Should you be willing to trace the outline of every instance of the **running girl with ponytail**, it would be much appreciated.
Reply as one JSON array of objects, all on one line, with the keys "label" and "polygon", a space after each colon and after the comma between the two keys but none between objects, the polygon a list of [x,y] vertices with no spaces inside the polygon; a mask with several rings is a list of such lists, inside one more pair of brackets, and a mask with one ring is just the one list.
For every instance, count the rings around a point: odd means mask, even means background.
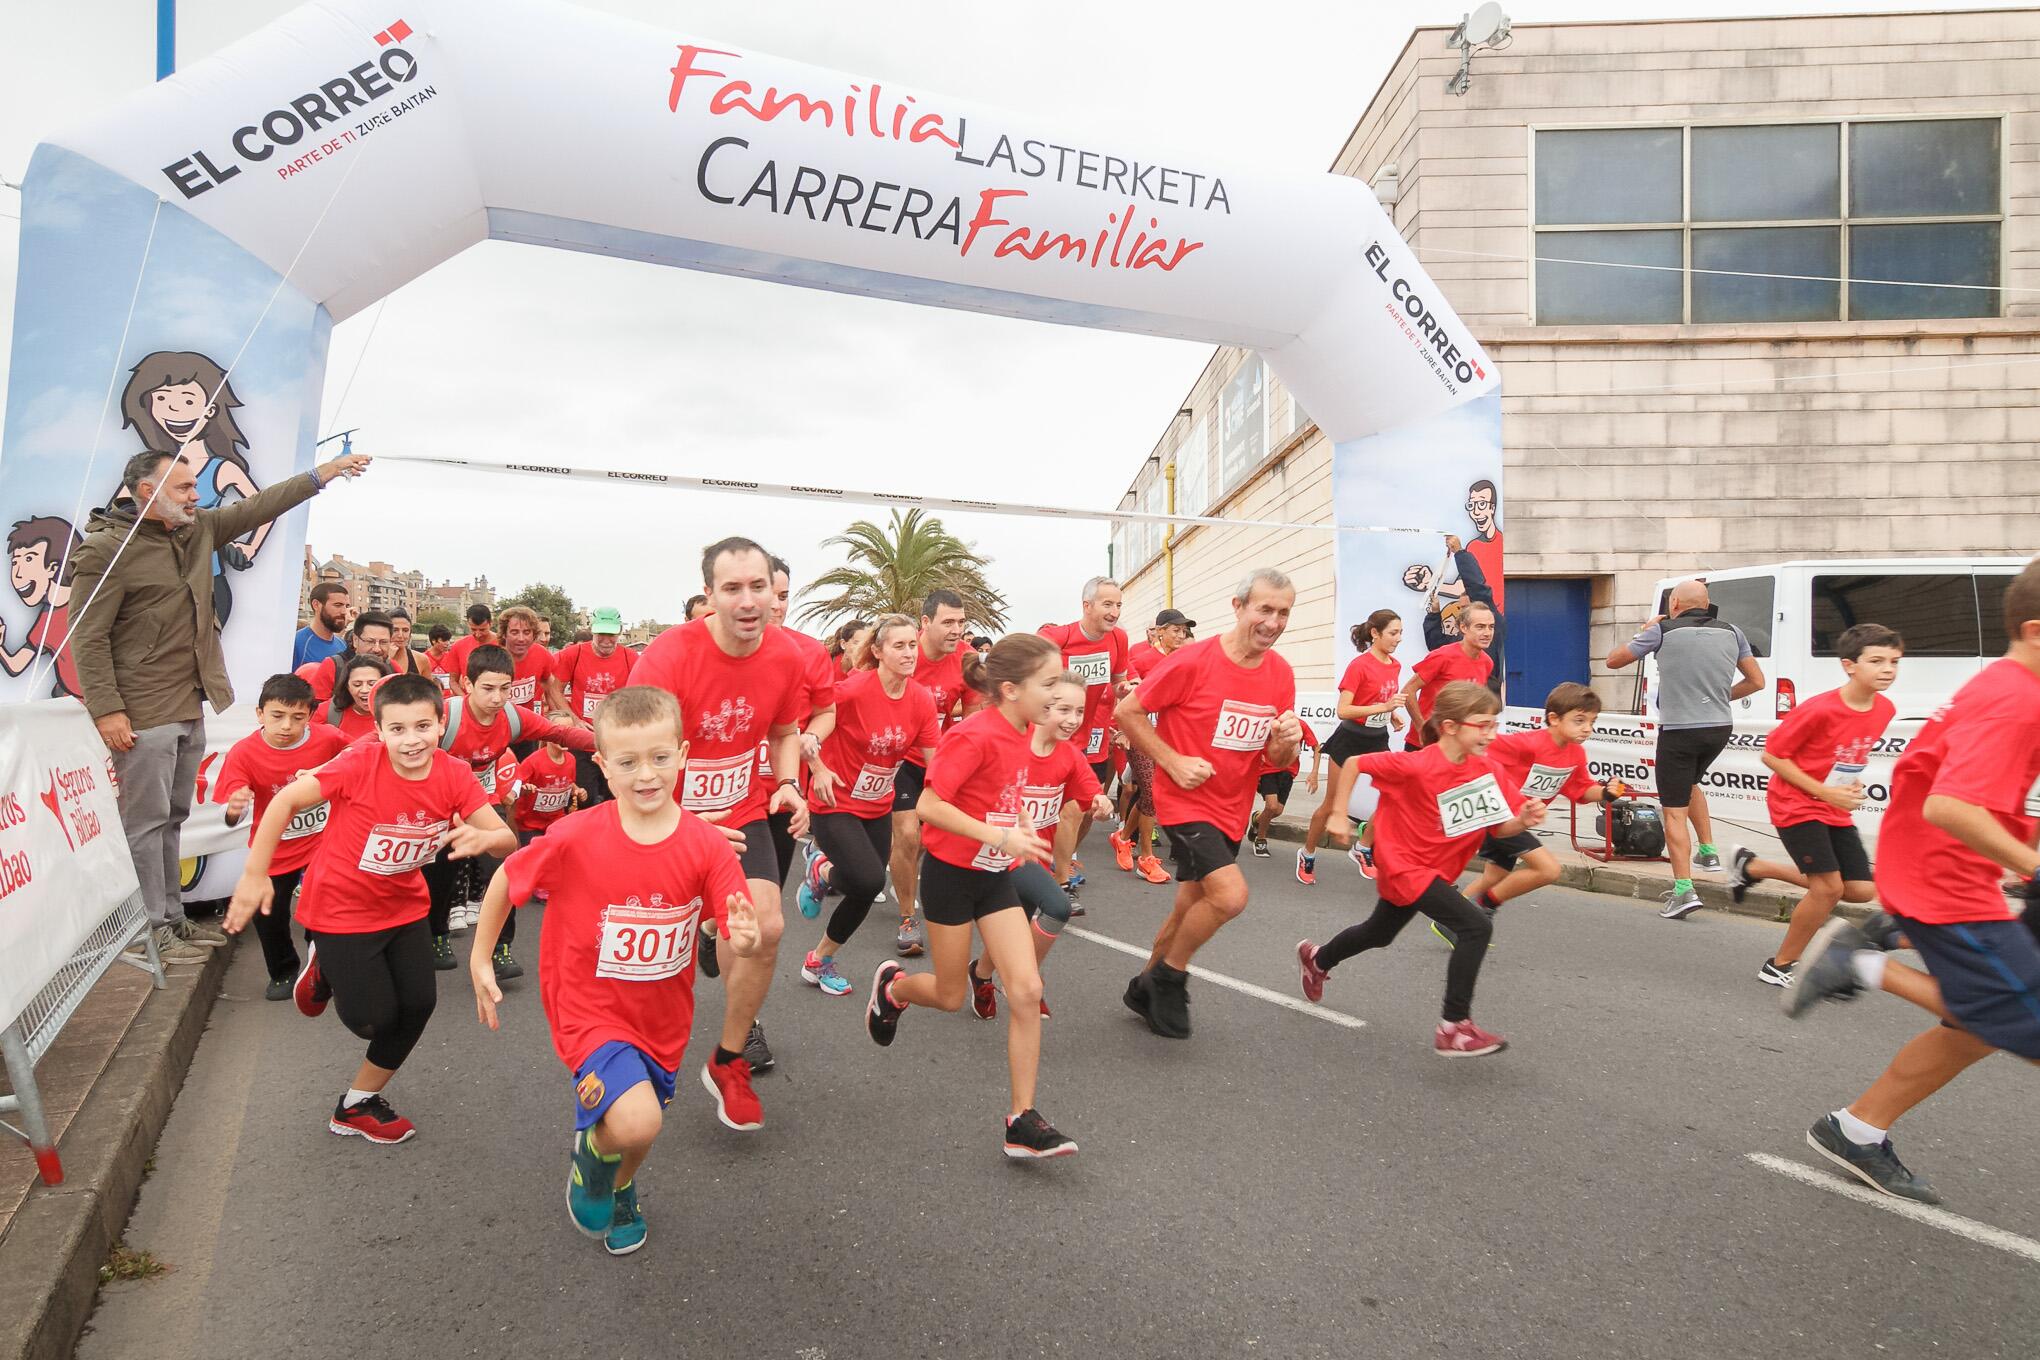
[{"label": "running girl with ponytail", "polygon": [[[1337,713],[1340,723],[1322,750],[1335,769],[1322,802],[1311,817],[1302,849],[1298,850],[1295,874],[1300,884],[1314,884],[1316,850],[1328,839],[1340,844],[1353,844],[1347,812],[1358,771],[1351,757],[1388,751],[1391,728],[1401,730],[1408,701],[1399,691],[1402,667],[1393,655],[1403,636],[1403,623],[1394,611],[1381,608],[1351,630],[1351,642],[1358,653],[1340,681]],[[1374,877],[1371,856],[1373,822],[1363,830],[1353,856],[1365,877]]]},{"label": "running girl with ponytail", "polygon": [[1072,746],[1050,740],[1044,752],[1032,726],[1047,722],[1064,671],[1058,646],[1035,634],[1014,634],[1002,640],[984,657],[964,660],[965,680],[993,697],[993,705],[952,727],[937,749],[916,807],[922,826],[920,893],[934,971],[909,974],[893,959],[878,966],[865,1019],[868,1033],[881,1047],[892,1044],[901,1015],[912,1005],[956,1012],[967,1000],[972,925],[976,926],[1007,993],[1010,1106],[1003,1128],[1003,1152],[1012,1159],[1073,1155],[1078,1146],[1048,1123],[1034,1106],[1041,1033],[1041,986],[1030,929],[1020,907],[1014,865],[1049,863],[1054,850],[1037,826],[1053,834],[1065,794],[1090,807],[1102,802],[1097,780]]},{"label": "running girl with ponytail", "polygon": [[1329,971],[1353,955],[1387,946],[1419,912],[1454,934],[1441,1019],[1435,1032],[1434,1051],[1444,1057],[1483,1056],[1505,1049],[1507,1041],[1472,1022],[1470,1005],[1492,932],[1491,919],[1452,886],[1487,832],[1504,840],[1542,822],[1546,803],[1523,795],[1483,753],[1497,733],[1501,703],[1489,688],[1469,681],[1454,681],[1439,691],[1419,751],[1360,755],[1351,762],[1372,779],[1380,800],[1376,815],[1379,903],[1367,921],[1346,929],[1320,948],[1306,938],[1297,945],[1303,993],[1309,1001],[1320,1002]]}]

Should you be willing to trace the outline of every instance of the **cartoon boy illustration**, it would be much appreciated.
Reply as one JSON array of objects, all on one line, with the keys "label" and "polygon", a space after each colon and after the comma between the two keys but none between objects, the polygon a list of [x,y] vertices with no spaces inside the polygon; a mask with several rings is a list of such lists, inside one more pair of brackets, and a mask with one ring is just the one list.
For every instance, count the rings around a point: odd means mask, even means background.
[{"label": "cartoon boy illustration", "polygon": [[1505,610],[1503,533],[1499,521],[1499,491],[1494,481],[1483,479],[1470,484],[1464,508],[1475,531],[1465,545],[1479,563],[1486,582],[1492,588],[1496,610]]},{"label": "cartoon boy illustration", "polygon": [[[241,405],[222,368],[204,354],[160,350],[144,357],[133,369],[122,397],[123,428],[135,428],[145,449],[172,453],[194,471],[201,510],[217,508],[230,494],[246,499],[258,491],[243,451],[248,442],[234,421],[233,410]],[[275,521],[260,525],[243,540],[224,546],[213,562],[215,614],[223,627],[232,609],[232,594],[221,564],[245,571],[252,563]]]},{"label": "cartoon boy illustration", "polygon": [[26,643],[18,649],[7,650],[5,621],[0,619],[0,666],[11,676],[21,676],[43,653],[55,654],[53,697],[83,697],[72,653],[65,645],[69,629],[68,609],[71,597],[69,560],[83,540],[68,521],[56,516],[37,516],[17,522],[6,539],[10,560],[10,584],[25,607],[40,611],[28,630]]}]

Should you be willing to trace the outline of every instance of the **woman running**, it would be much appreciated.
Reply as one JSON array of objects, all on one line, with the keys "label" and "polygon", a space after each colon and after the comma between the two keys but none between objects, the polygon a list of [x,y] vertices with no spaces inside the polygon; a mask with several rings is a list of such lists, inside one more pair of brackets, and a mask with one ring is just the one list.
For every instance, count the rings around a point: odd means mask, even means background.
[{"label": "woman running", "polygon": [[1493,929],[1490,918],[1452,886],[1489,829],[1498,839],[1519,834],[1543,821],[1545,803],[1522,795],[1482,753],[1497,734],[1501,700],[1483,685],[1461,680],[1444,686],[1427,724],[1424,748],[1414,752],[1387,752],[1356,756],[1351,762],[1372,779],[1381,799],[1374,820],[1382,829],[1377,843],[1379,903],[1369,920],[1346,929],[1321,948],[1305,938],[1297,947],[1305,997],[1320,1002],[1329,970],[1356,954],[1388,945],[1419,912],[1453,932],[1455,941],[1448,965],[1444,1006],[1433,1044],[1440,1057],[1483,1056],[1506,1048],[1506,1040],[1477,1026],[1469,1016],[1473,994]]},{"label": "woman running", "polygon": [[344,692],[321,706],[314,715],[314,721],[333,725],[351,742],[376,732],[376,721],[373,714],[373,696],[378,686],[392,673],[389,666],[377,657],[362,652],[349,658],[343,666],[340,677]]},{"label": "woman running", "polygon": [[1055,743],[1046,755],[1037,754],[1031,726],[1047,721],[1064,668],[1059,647],[1037,634],[1013,634],[995,645],[986,656],[965,658],[964,678],[993,697],[993,706],[952,726],[938,748],[917,806],[924,838],[919,885],[934,971],[908,974],[897,961],[885,960],[875,973],[866,1021],[868,1034],[882,1047],[893,1043],[899,1018],[910,1005],[957,1011],[967,1000],[971,929],[974,922],[1007,992],[1010,1107],[1003,1129],[1003,1151],[1011,1159],[1073,1155],[1078,1145],[1050,1125],[1034,1107],[1041,1029],[1041,984],[1032,941],[1011,868],[1017,863],[1046,864],[1052,856],[1053,813],[1065,794],[1089,805],[1100,796],[1096,779],[1072,746]]},{"label": "woman running", "polygon": [[[1403,636],[1403,624],[1396,612],[1382,608],[1352,629],[1351,640],[1359,654],[1349,665],[1340,683],[1337,716],[1341,720],[1322,752],[1335,768],[1324,798],[1310,820],[1303,848],[1298,851],[1295,874],[1300,884],[1313,884],[1317,848],[1328,839],[1343,845],[1352,845],[1347,811],[1358,772],[1350,757],[1388,751],[1390,731],[1402,729],[1407,701],[1399,692],[1401,665],[1393,655]],[[1372,861],[1373,823],[1368,822],[1352,855],[1365,877],[1374,877]]]},{"label": "woman running", "polygon": [[823,899],[832,890],[843,894],[818,944],[806,954],[802,978],[828,996],[846,996],[853,988],[836,966],[835,956],[859,927],[884,886],[891,849],[895,778],[907,750],[918,749],[924,762],[932,756],[940,732],[929,692],[910,681],[919,657],[917,621],[890,613],[873,625],[871,650],[877,669],[856,670],[836,687],[834,723],[815,757],[808,761],[814,849],[796,900],[804,917],[818,917]]}]

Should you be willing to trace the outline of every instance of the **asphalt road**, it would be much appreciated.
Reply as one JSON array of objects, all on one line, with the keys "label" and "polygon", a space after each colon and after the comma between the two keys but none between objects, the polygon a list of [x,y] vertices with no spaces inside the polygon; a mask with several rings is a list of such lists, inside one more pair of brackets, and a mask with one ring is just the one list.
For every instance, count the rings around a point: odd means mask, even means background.
[{"label": "asphalt road", "polygon": [[[637,1256],[614,1260],[572,1230],[563,1210],[570,1086],[549,1048],[533,974],[512,985],[504,1033],[476,1025],[464,971],[442,974],[442,1008],[390,1094],[422,1134],[393,1150],[329,1135],[324,1119],[361,1049],[330,1014],[315,1023],[261,997],[259,950],[243,948],[158,1150],[127,1237],[171,1267],[160,1279],[109,1287],[79,1353],[84,1357],[461,1356],[971,1357],[2004,1355],[2040,1354],[2040,1260],[1859,1202],[1751,1161],[1753,1152],[1819,1168],[1801,1136],[1810,1121],[1856,1094],[1925,1018],[1890,997],[1869,997],[1792,1024],[1753,975],[1780,928],[1708,912],[1676,925],[1635,902],[1552,889],[1504,912],[1474,1013],[1512,1045],[1493,1059],[1440,1062],[1429,1050],[1446,950],[1421,927],[1334,974],[1326,1005],[1365,1024],[1352,1028],[1204,981],[1192,981],[1194,1039],[1154,1038],[1118,1001],[1136,960],[1095,940],[1067,938],[1050,960],[1041,1107],[1083,1147],[1075,1159],[1016,1166],[999,1156],[1004,1024],[912,1011],[893,1049],[876,1050],[861,1030],[864,988],[889,939],[884,906],[848,952],[856,993],[833,1001],[800,984],[790,942],[765,1016],[781,1066],[759,1081],[767,1127],[747,1136],[719,1126],[697,1072],[720,1009],[720,985],[706,981],[688,1068],[641,1186],[651,1239]],[[1980,1064],[1900,1127],[1898,1150],[1974,1223],[2040,1240],[2040,1167],[2031,1155],[2035,1073],[2002,1055]],[[1373,894],[1335,857],[1314,890],[1295,885],[1282,858],[1245,861],[1256,898],[1199,960],[1207,968],[1293,999],[1298,936],[1322,939],[1368,910]],[[1106,868],[1085,891],[1088,931],[1145,949],[1169,895]],[[813,933],[789,907],[790,941]]]}]

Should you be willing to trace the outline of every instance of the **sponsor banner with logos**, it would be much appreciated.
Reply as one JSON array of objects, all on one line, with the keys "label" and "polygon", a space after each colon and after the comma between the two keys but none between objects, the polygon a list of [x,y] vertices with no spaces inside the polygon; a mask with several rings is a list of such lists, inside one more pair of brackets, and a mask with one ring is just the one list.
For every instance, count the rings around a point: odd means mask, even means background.
[{"label": "sponsor banner with logos", "polygon": [[82,706],[66,700],[0,705],[0,1026],[11,1022],[110,913],[138,889],[119,818],[115,780],[106,748]]}]

